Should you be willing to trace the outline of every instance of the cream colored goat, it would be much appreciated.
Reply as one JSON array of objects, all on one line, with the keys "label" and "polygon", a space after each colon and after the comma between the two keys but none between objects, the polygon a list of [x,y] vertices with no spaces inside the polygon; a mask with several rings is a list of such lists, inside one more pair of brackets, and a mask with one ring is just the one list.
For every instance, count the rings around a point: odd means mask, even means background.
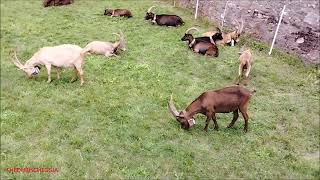
[{"label": "cream colored goat", "polygon": [[84,82],[83,75],[83,71],[84,55],[87,53],[81,53],[83,49],[77,45],[65,44],[57,46],[51,47],[44,47],[39,50],[23,65],[18,59],[15,52],[15,60],[12,61],[18,68],[24,71],[29,78],[38,74],[39,72],[39,65],[43,65],[47,68],[48,78],[47,82],[50,83],[51,81],[51,68],[53,67],[57,68],[57,75],[60,80],[60,72],[62,68],[75,68],[75,76],[70,80],[72,81],[76,80],[79,74],[81,81],[82,86]]},{"label": "cream colored goat", "polygon": [[118,49],[120,49],[124,51],[126,50],[125,47],[124,37],[122,32],[119,33],[121,34],[114,33],[112,34],[119,36],[119,38],[120,40],[114,43],[109,42],[97,41],[90,42],[90,43],[86,45],[87,46],[83,49],[83,53],[87,53],[100,54],[104,55],[107,57],[114,56],[118,56],[114,53],[116,53]]}]

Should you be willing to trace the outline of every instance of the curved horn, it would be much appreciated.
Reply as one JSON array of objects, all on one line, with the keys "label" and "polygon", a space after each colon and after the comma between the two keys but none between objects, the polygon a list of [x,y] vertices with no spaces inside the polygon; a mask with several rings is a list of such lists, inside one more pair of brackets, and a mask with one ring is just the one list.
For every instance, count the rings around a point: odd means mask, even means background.
[{"label": "curved horn", "polygon": [[147,12],[150,13],[152,9],[153,8],[156,6],[151,6],[148,10]]},{"label": "curved horn", "polygon": [[187,29],[185,33],[185,34],[189,34],[191,32],[189,31],[195,30],[199,32],[200,31],[196,28],[194,27],[190,27],[192,28]]},{"label": "curved horn", "polygon": [[173,103],[172,96],[172,94],[168,103],[170,113],[175,117],[176,117],[180,114],[179,113],[176,109]]},{"label": "curved horn", "polygon": [[120,38],[121,37],[120,34],[116,33],[111,33],[114,35],[118,36]]},{"label": "curved horn", "polygon": [[242,18],[241,19],[241,24],[239,34],[241,34],[243,29],[243,26],[244,22]]},{"label": "curved horn", "polygon": [[17,57],[16,52],[17,51],[14,51],[14,55],[15,59],[11,61],[19,68],[22,69],[23,67],[23,66]]}]

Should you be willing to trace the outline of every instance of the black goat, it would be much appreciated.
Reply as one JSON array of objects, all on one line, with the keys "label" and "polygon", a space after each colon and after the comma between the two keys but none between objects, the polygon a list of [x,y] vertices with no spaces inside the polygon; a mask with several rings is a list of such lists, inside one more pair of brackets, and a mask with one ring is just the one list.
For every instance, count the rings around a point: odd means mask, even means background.
[{"label": "black goat", "polygon": [[165,14],[157,15],[155,13],[151,12],[151,9],[156,6],[153,6],[148,9],[148,10],[145,17],[145,20],[152,20],[152,23],[156,23],[157,25],[164,26],[176,26],[174,27],[184,24],[183,20],[178,16],[176,15],[169,15]]},{"label": "black goat", "polygon": [[222,38],[221,32],[219,33],[217,33],[210,37],[200,37],[194,38],[192,34],[189,32],[192,30],[198,30],[197,28],[191,27],[193,28],[189,28],[185,33],[184,37],[181,38],[182,41],[188,41],[188,44],[189,48],[193,50],[194,52],[206,55],[218,57],[219,54],[218,49],[215,43],[215,41],[223,39]]}]

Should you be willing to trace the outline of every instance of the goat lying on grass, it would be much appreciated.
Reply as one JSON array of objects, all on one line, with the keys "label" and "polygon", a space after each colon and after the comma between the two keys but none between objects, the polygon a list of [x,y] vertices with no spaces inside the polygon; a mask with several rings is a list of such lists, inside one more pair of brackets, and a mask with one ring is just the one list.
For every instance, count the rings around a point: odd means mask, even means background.
[{"label": "goat lying on grass", "polygon": [[249,49],[245,51],[244,52],[242,47],[239,53],[240,54],[239,61],[240,61],[239,68],[238,76],[236,82],[236,84],[239,84],[242,76],[245,70],[245,77],[248,78],[251,68],[251,67],[253,63],[252,53],[251,53],[250,49]]},{"label": "goat lying on grass", "polygon": [[83,50],[82,53],[87,53],[102,54],[106,56],[107,57],[113,56],[117,56],[116,53],[118,49],[125,51],[125,45],[124,36],[122,32],[119,33],[121,34],[114,33],[112,34],[119,36],[120,40],[114,43],[109,42],[97,41],[90,42]]},{"label": "goat lying on grass", "polygon": [[251,92],[248,90],[240,86],[230,86],[217,90],[204,92],[189,105],[184,111],[178,112],[175,107],[172,100],[172,95],[168,103],[169,109],[171,113],[181,125],[182,129],[188,129],[195,124],[194,115],[198,113],[203,114],[207,116],[206,124],[204,130],[207,131],[210,120],[212,119],[214,123],[214,128],[218,131],[218,124],[216,120],[215,113],[226,113],[233,112],[233,117],[232,121],[228,126],[228,128],[232,128],[239,116],[238,111],[240,111],[245,121],[244,132],[248,132],[248,121],[249,117],[247,113],[247,109],[249,104],[250,97],[254,94],[255,90]]},{"label": "goat lying on grass", "polygon": [[171,15],[165,14],[157,15],[150,10],[156,6],[153,6],[148,9],[148,10],[145,17],[145,20],[152,20],[152,23],[162,26],[178,26],[184,24],[183,20],[179,16],[175,15]]},{"label": "goat lying on grass", "polygon": [[200,37],[194,38],[191,32],[193,30],[197,30],[198,32],[198,29],[194,27],[193,27],[191,28],[190,28],[186,31],[184,36],[180,39],[183,41],[188,41],[188,44],[189,48],[193,50],[194,52],[210,56],[213,56],[218,57],[219,53],[217,46],[215,45],[215,41],[222,39],[221,33],[217,33],[214,35],[210,37]]},{"label": "goat lying on grass", "polygon": [[[238,21],[236,21],[238,25],[236,28],[236,30],[228,33],[224,32],[222,32],[222,40],[218,41],[217,40],[217,44],[222,45],[229,45],[233,46],[240,41],[240,36],[242,32],[243,28],[243,20],[241,20],[241,26]],[[215,35],[213,34],[219,33],[216,31],[212,31],[204,33],[201,35],[209,37]]]},{"label": "goat lying on grass", "polygon": [[60,80],[60,72],[62,68],[75,68],[75,76],[70,81],[75,81],[79,75],[81,79],[81,86],[84,82],[83,75],[83,65],[84,61],[83,60],[86,53],[82,53],[82,48],[76,45],[66,44],[61,45],[52,47],[44,47],[39,50],[23,65],[18,59],[15,52],[14,54],[15,58],[13,62],[19,69],[24,71],[29,78],[30,78],[38,74],[40,71],[39,65],[43,65],[47,68],[48,78],[47,82],[50,83],[51,81],[51,67],[55,67],[57,70],[57,75]]},{"label": "goat lying on grass", "polygon": [[132,14],[129,10],[125,9],[105,9],[104,15],[110,16],[113,17],[119,17],[121,16],[130,18],[131,16],[132,18]]}]

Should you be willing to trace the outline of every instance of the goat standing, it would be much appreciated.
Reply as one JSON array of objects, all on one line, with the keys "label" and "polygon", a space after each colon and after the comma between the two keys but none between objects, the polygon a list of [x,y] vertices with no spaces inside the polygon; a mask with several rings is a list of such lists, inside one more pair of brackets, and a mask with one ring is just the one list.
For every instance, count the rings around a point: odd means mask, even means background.
[{"label": "goat standing", "polygon": [[30,78],[38,74],[40,69],[38,65],[43,65],[47,68],[48,78],[47,82],[50,83],[51,81],[51,67],[57,67],[57,75],[60,80],[60,72],[62,68],[75,68],[75,76],[70,80],[72,81],[76,80],[79,74],[81,81],[82,86],[84,82],[83,75],[83,69],[84,57],[87,53],[82,53],[82,48],[76,45],[65,44],[61,45],[52,47],[44,47],[39,50],[23,65],[18,59],[15,52],[15,59],[13,62],[19,69],[24,71],[29,78]]},{"label": "goat standing", "polygon": [[237,79],[236,84],[239,84],[242,76],[243,76],[243,72],[246,71],[244,75],[245,75],[246,78],[248,78],[251,68],[251,67],[253,63],[252,53],[251,53],[250,49],[243,51],[241,47],[240,53],[239,51],[240,56],[239,59],[240,63],[239,66],[239,70]]},{"label": "goat standing", "polygon": [[255,91],[250,92],[250,91],[240,86],[230,86],[217,90],[204,92],[189,105],[184,111],[178,112],[175,107],[172,100],[172,95],[168,103],[169,110],[176,119],[180,124],[183,129],[188,129],[194,125],[195,123],[194,115],[200,113],[207,116],[206,124],[204,130],[207,131],[210,120],[212,119],[214,123],[214,128],[218,131],[218,124],[216,120],[215,113],[226,113],[233,112],[233,118],[231,122],[228,126],[228,128],[232,128],[239,116],[238,112],[240,111],[245,121],[244,132],[248,132],[248,123],[249,117],[247,111],[248,106],[250,98]]}]

